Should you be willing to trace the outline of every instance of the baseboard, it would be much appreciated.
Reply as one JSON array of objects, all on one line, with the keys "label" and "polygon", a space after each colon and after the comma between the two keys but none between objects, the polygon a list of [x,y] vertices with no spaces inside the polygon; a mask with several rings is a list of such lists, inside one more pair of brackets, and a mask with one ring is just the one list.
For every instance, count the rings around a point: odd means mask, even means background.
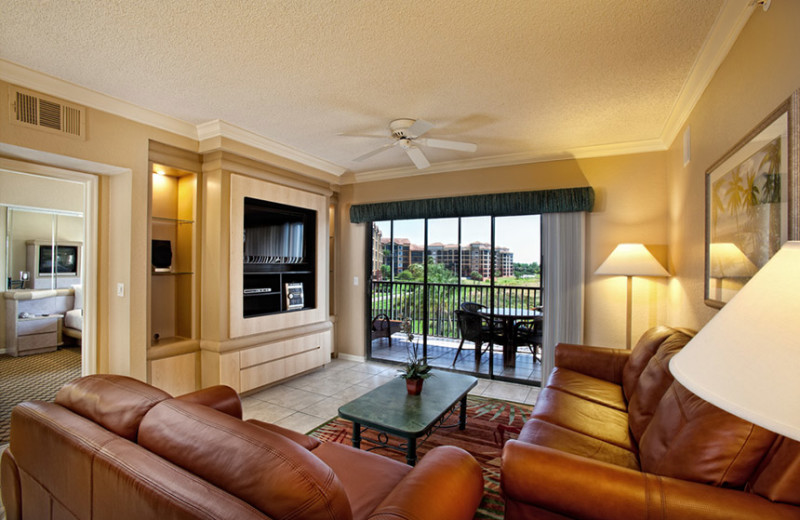
[{"label": "baseboard", "polygon": [[6,353],[6,348],[0,348],[0,355],[5,355]]},{"label": "baseboard", "polygon": [[336,358],[348,361],[358,362],[362,362],[362,363],[366,361],[366,357],[364,356],[360,356],[342,353],[338,353]]}]

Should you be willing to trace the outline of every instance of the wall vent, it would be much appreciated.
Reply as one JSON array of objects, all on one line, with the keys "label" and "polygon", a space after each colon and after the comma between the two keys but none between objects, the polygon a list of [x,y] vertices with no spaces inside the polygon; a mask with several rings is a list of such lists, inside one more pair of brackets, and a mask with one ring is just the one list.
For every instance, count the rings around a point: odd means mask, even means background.
[{"label": "wall vent", "polygon": [[11,123],[27,126],[33,126],[40,130],[85,140],[85,123],[86,109],[80,106],[68,104],[60,100],[15,87],[10,87],[9,98],[11,106],[9,112]]}]

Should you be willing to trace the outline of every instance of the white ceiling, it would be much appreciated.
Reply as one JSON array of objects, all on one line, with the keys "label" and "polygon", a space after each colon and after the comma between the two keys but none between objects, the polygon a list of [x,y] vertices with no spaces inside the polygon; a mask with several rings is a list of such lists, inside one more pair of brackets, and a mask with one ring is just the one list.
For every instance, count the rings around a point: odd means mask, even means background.
[{"label": "white ceiling", "polygon": [[0,70],[20,66],[194,125],[233,128],[335,174],[352,171],[359,178],[417,173],[401,149],[394,148],[360,163],[351,160],[385,141],[337,135],[343,133],[386,133],[390,119],[420,117],[437,125],[425,136],[477,143],[477,153],[426,149],[432,172],[576,156],[662,149],[671,143],[689,111],[751,12],[748,0],[407,0],[400,1],[364,0],[80,0],[66,1],[3,0],[0,32]]}]

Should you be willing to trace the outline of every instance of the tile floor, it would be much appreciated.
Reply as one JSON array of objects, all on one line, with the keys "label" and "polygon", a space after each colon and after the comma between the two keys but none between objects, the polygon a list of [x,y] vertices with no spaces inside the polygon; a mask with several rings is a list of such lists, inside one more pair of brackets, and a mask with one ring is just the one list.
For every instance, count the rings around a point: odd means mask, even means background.
[{"label": "tile floor", "polygon": [[[340,406],[397,376],[397,366],[373,362],[360,362],[335,359],[327,365],[312,372],[275,386],[242,396],[244,419],[254,418],[279,425],[302,433],[306,433],[336,416]],[[539,393],[539,387],[480,379],[470,394],[534,405]]]}]

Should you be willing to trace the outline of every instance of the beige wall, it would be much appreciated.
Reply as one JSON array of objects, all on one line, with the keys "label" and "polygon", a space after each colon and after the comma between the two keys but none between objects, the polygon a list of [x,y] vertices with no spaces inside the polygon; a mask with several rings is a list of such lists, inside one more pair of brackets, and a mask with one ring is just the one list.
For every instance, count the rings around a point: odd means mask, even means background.
[{"label": "beige wall", "polygon": [[691,162],[683,167],[683,129],[670,148],[668,154],[668,194],[670,259],[677,275],[670,281],[669,300],[669,322],[698,329],[703,326],[717,311],[703,304],[704,283],[705,171],[788,97],[800,86],[800,31],[796,30],[800,16],[800,1],[777,0],[766,13],[757,8],[691,114],[687,124],[691,129]]},{"label": "beige wall", "polygon": [[[146,342],[147,276],[149,263],[147,257],[148,143],[150,139],[196,151],[197,142],[91,108],[87,110],[86,123],[87,139],[83,141],[13,125],[9,121],[8,83],[0,82],[0,141],[7,144],[126,169],[129,173],[100,177],[99,193],[98,282],[97,302],[98,306],[98,371],[128,374],[141,379],[146,379]],[[121,298],[116,296],[116,283],[125,283],[126,295]],[[42,157],[44,164],[59,166],[57,159]]]},{"label": "beige wall", "polygon": [[[364,355],[364,225],[349,224],[349,206],[353,203],[591,185],[596,190],[597,204],[587,221],[586,341],[595,344],[619,345],[624,343],[625,285],[618,277],[594,277],[593,271],[619,241],[645,242],[675,275],[671,280],[643,279],[635,280],[633,338],[655,322],[699,328],[715,313],[703,304],[704,170],[800,85],[800,68],[797,63],[800,35],[794,26],[800,17],[800,2],[776,0],[767,13],[757,9],[688,120],[692,137],[692,161],[684,169],[680,136],[667,152],[592,159],[568,160],[416,177],[343,186],[338,197],[335,277],[337,318],[336,349],[345,354]],[[146,373],[147,245],[148,139],[201,153],[197,142],[96,110],[88,109],[86,142],[9,125],[7,84],[0,81],[0,142],[125,168],[129,173],[100,178],[99,192],[98,315],[99,370],[130,374],[143,379]],[[123,299],[114,295],[117,282],[125,283],[128,293]],[[353,286],[354,275],[359,277],[359,286]]]},{"label": "beige wall", "polygon": [[[365,355],[364,331],[365,277],[365,239],[366,225],[349,223],[349,207],[353,204],[447,196],[592,186],[596,195],[595,211],[587,217],[586,302],[586,341],[594,344],[625,345],[626,284],[624,278],[594,276],[593,272],[619,242],[643,242],[662,260],[666,261],[665,248],[667,241],[666,166],[664,152],[616,157],[559,161],[432,175],[420,175],[409,178],[363,183],[345,187],[340,194],[339,214],[341,238],[335,283],[337,287],[337,345],[339,352],[359,356]],[[652,325],[665,322],[667,311],[666,280],[640,279],[634,283],[634,316],[632,320],[633,336],[639,334]],[[352,282],[356,275],[359,279],[358,287]]]}]

